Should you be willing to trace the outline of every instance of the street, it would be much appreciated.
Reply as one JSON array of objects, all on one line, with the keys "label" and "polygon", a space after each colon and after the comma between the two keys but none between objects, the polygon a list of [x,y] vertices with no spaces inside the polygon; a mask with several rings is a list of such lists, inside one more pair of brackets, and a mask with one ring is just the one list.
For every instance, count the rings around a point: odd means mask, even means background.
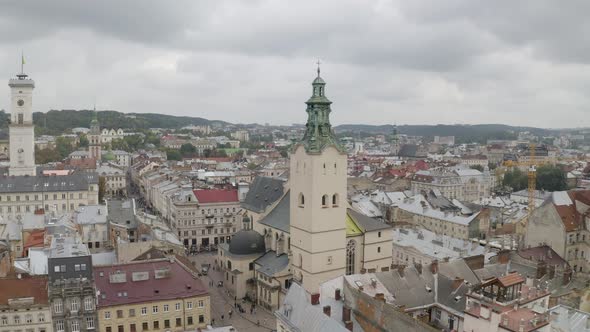
[{"label": "street", "polygon": [[[211,264],[211,268],[206,276],[201,277],[202,282],[209,289],[211,301],[211,315],[215,322],[214,327],[218,327],[228,325],[233,325],[239,332],[260,331],[271,331],[276,329],[276,321],[273,313],[267,311],[261,307],[257,306],[254,314],[250,314],[250,303],[246,302],[242,302],[238,299],[245,310],[245,313],[240,313],[234,306],[235,302],[233,297],[230,297],[224,287],[217,287],[217,283],[224,280],[221,272],[213,269],[216,253],[212,252],[206,252],[193,256],[189,256],[189,258],[199,270],[202,264]],[[228,314],[231,309],[233,313],[230,319]],[[222,321],[222,314],[224,318]]]}]

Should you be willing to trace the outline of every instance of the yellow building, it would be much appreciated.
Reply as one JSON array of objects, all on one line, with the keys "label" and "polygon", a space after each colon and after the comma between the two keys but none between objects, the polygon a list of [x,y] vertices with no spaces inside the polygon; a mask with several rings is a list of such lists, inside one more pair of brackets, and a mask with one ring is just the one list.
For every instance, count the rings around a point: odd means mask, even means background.
[{"label": "yellow building", "polygon": [[210,323],[211,315],[210,298],[206,288],[190,269],[174,259],[159,259],[154,260],[134,262],[125,264],[94,268],[94,274],[98,296],[98,312],[99,328],[100,332],[183,331],[204,328]]}]

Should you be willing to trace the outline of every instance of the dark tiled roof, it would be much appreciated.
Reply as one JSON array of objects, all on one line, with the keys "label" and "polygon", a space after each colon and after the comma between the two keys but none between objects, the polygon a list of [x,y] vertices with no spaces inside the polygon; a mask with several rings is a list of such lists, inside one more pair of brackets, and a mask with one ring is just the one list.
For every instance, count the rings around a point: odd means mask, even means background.
[{"label": "dark tiled roof", "polygon": [[48,299],[47,286],[48,280],[46,276],[40,277],[27,277],[20,279],[16,278],[0,279],[0,306],[7,305],[9,299],[26,298],[30,297],[34,298],[34,304],[48,304]]},{"label": "dark tiled roof", "polygon": [[[94,267],[94,276],[96,287],[100,292],[98,299],[98,308],[103,307],[155,301],[179,299],[207,294],[207,290],[201,281],[175,261],[165,260],[149,261],[110,266]],[[117,272],[125,273],[126,277],[125,282],[111,283],[109,276]],[[162,271],[164,277],[156,278],[156,270]],[[136,277],[134,282],[134,271]],[[147,272],[147,279],[144,277]],[[169,272],[164,273],[165,269]]]},{"label": "dark tiled roof", "polygon": [[265,252],[265,244],[263,236],[257,232],[253,230],[242,230],[234,234],[229,245],[229,253],[236,255],[247,255],[259,253],[261,254]]},{"label": "dark tiled roof", "polygon": [[92,172],[80,172],[68,175],[58,176],[16,176],[0,177],[0,193],[25,192],[44,192],[67,191],[79,191],[88,190],[89,184],[98,184],[98,177],[96,173]]},{"label": "dark tiled roof", "polygon": [[275,251],[269,251],[254,262],[258,265],[256,271],[263,273],[269,276],[281,271],[287,267],[289,263],[288,254],[282,254],[277,256]]},{"label": "dark tiled roof", "polygon": [[393,228],[391,226],[386,224],[383,222],[369,217],[354,210],[349,208],[347,211],[348,214],[362,230],[364,232],[368,232],[377,230]]},{"label": "dark tiled roof", "polygon": [[284,180],[277,178],[259,176],[254,179],[251,185],[242,205],[246,209],[256,212],[262,212],[269,206],[278,200],[284,194]]},{"label": "dark tiled roof", "polygon": [[282,231],[288,233],[290,232],[290,192],[287,192],[275,207],[263,218],[258,222],[264,225],[267,225],[274,228]]}]

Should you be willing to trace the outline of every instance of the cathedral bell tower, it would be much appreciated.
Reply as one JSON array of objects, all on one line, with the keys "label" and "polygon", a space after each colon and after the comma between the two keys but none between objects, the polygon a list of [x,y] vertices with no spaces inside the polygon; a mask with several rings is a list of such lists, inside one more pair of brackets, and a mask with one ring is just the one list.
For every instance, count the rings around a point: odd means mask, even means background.
[{"label": "cathedral bell tower", "polygon": [[307,102],[307,118],[306,129],[303,139],[295,145],[290,157],[290,210],[291,262],[294,280],[299,283],[310,293],[318,293],[320,283],[345,274],[346,223],[345,225],[346,210],[347,154],[334,134],[330,123],[331,103],[325,96],[325,82],[320,76],[319,66],[318,75],[312,84],[312,95]]},{"label": "cathedral bell tower", "polygon": [[15,78],[10,79],[8,84],[11,89],[11,122],[9,126],[9,144],[10,156],[9,175],[12,176],[36,175],[36,170],[34,152],[34,130],[32,112],[32,94],[35,86],[34,81],[21,71]]},{"label": "cathedral bell tower", "polygon": [[98,122],[96,110],[94,110],[93,119],[90,124],[90,130],[87,136],[89,143],[89,157],[93,159],[97,162],[101,162],[101,134],[99,122]]}]

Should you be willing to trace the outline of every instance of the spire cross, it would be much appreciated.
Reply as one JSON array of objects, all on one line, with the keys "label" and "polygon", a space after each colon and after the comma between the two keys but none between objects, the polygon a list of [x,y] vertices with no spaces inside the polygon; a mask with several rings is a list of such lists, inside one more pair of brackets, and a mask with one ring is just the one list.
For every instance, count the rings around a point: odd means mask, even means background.
[{"label": "spire cross", "polygon": [[319,59],[318,60],[316,63],[317,64],[317,68],[318,78],[320,75],[320,67],[321,63]]}]

